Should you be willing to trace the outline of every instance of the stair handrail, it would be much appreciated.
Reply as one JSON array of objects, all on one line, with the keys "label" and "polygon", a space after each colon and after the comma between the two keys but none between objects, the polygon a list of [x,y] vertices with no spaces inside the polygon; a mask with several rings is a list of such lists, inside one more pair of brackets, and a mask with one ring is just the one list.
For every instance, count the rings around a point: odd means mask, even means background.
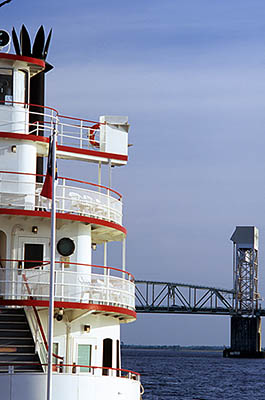
[{"label": "stair handrail", "polygon": [[[45,334],[36,306],[32,306],[32,307],[37,324],[34,324],[37,326],[43,341],[46,351],[46,356],[47,358],[48,348],[48,343]],[[32,298],[31,294],[32,294],[30,289],[26,275],[23,272],[22,277],[23,279],[27,290],[29,295],[30,295],[30,298]],[[61,361],[64,361],[64,357],[58,355],[54,353],[52,353],[52,356],[57,359]]]},{"label": "stair handrail", "polygon": [[30,307],[25,307],[26,316],[31,330],[33,334],[35,346],[35,352],[37,352],[44,370],[46,370],[45,364],[47,361],[47,353],[45,345],[44,345],[42,337],[37,322],[32,313],[28,312]]}]

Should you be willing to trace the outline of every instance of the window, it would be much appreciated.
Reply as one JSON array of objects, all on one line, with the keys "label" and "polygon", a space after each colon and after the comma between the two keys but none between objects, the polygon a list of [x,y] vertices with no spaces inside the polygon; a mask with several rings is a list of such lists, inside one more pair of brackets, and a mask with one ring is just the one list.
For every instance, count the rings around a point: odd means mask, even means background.
[{"label": "window", "polygon": [[24,263],[24,267],[25,269],[29,268],[33,268],[33,267],[42,265],[43,261],[43,249],[44,245],[43,244],[25,243],[24,248],[24,259],[26,260]]},{"label": "window", "polygon": [[[103,340],[103,368],[105,367],[108,368],[112,368],[112,339],[107,338]],[[104,375],[108,375],[108,371],[107,369],[103,369],[102,373]]]},{"label": "window", "polygon": [[12,105],[13,97],[13,71],[12,69],[8,69],[0,68],[0,105]]},{"label": "window", "polygon": [[[91,350],[92,346],[87,344],[78,344],[78,357],[77,364],[80,365],[84,365],[88,366],[91,365]],[[84,367],[80,367],[80,372],[90,372],[90,368]]]},{"label": "window", "polygon": [[21,102],[27,104],[28,102],[28,72],[23,70],[18,70],[18,78],[19,78],[17,82],[17,100],[15,101]]}]

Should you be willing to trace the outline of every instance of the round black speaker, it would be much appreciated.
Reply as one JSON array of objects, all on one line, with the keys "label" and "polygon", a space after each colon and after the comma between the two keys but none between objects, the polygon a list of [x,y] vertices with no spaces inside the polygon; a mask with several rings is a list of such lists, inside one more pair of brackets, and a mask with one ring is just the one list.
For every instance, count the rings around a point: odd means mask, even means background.
[{"label": "round black speaker", "polygon": [[59,254],[66,257],[71,255],[74,253],[75,249],[75,244],[73,240],[69,238],[62,238],[58,241],[57,246],[57,250]]}]

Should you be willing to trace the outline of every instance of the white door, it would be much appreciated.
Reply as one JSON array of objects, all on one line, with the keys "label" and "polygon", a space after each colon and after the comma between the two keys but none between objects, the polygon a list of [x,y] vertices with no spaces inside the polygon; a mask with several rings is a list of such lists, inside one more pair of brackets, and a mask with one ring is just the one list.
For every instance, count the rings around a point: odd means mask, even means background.
[{"label": "white door", "polygon": [[85,367],[83,367],[77,368],[78,372],[82,373],[93,372],[89,367],[88,369],[89,366],[94,365],[93,362],[94,357],[95,359],[96,339],[76,338],[74,341],[74,349],[73,360],[76,364],[77,365],[81,365]]}]

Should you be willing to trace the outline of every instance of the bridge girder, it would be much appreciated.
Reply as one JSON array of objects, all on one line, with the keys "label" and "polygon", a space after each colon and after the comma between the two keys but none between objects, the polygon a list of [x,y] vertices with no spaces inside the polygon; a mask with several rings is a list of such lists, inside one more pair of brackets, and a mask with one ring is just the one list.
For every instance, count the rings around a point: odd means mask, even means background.
[{"label": "bridge girder", "polygon": [[[166,282],[161,282],[141,280],[136,280],[136,311],[139,313],[158,313],[163,314],[167,313],[180,314],[197,314],[232,315],[250,315],[250,310],[236,310],[235,301],[235,292],[233,289],[229,290],[212,287],[189,284]],[[265,310],[260,309],[254,314],[262,316],[265,315]]]}]

